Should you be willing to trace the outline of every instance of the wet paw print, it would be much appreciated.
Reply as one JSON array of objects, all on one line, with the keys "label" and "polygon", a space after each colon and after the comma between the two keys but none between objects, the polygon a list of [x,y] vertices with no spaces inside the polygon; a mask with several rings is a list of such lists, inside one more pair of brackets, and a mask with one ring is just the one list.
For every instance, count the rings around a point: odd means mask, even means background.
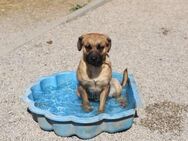
[{"label": "wet paw print", "polygon": [[167,36],[170,31],[169,29],[162,27],[161,30],[163,35],[166,36]]}]

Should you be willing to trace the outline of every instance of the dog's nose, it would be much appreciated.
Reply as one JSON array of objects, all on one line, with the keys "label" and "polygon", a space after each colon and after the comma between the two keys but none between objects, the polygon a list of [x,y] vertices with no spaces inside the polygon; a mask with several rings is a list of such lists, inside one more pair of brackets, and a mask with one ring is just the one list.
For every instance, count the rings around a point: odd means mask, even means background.
[{"label": "dog's nose", "polygon": [[94,61],[98,58],[95,56],[93,56],[91,57],[92,61]]}]

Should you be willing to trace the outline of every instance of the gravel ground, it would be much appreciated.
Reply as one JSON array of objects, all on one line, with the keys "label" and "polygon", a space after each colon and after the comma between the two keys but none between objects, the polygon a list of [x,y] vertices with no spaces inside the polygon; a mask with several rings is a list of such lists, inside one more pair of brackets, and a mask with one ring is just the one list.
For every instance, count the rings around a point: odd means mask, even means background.
[{"label": "gravel ground", "polygon": [[186,141],[188,137],[188,79],[188,0],[113,0],[112,1],[88,13],[84,16],[63,25],[59,25],[48,32],[27,43],[0,59],[0,88],[1,92],[0,105],[0,130],[0,140],[63,140],[72,141],[81,140],[74,136],[67,138],[58,137],[52,132],[47,132],[40,129],[37,124],[26,110],[27,105],[19,98],[24,94],[26,88],[40,76],[46,75],[65,70],[76,70],[81,54],[76,47],[77,39],[82,33],[91,32],[100,32],[108,34],[112,39],[112,48],[110,55],[114,71],[122,72],[124,68],[128,67],[129,73],[133,73],[136,79],[143,102],[143,108],[139,110],[139,118],[135,119],[133,127],[127,131],[114,134],[103,133],[91,140],[116,140],[121,141],[125,140],[130,141]]}]

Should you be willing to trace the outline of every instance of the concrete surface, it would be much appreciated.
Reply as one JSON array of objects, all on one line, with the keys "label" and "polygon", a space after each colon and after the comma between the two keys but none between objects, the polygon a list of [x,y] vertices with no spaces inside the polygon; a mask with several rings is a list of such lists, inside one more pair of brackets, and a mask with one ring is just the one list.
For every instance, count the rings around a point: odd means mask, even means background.
[{"label": "concrete surface", "polygon": [[[81,53],[77,51],[76,45],[78,36],[87,32],[100,32],[108,34],[112,39],[112,48],[110,54],[114,71],[122,72],[125,67],[128,67],[130,73],[133,73],[137,81],[144,105],[139,111],[139,118],[136,119],[132,128],[125,132],[113,134],[103,133],[91,140],[136,141],[186,141],[188,137],[188,71],[188,0],[113,0],[112,1],[88,13],[84,16],[63,25],[59,25],[46,33],[25,44],[21,47],[0,58],[0,89],[1,93],[0,102],[0,130],[0,140],[44,140],[63,140],[72,141],[81,140],[76,137],[63,138],[57,136],[52,132],[46,132],[40,129],[37,124],[26,110],[27,105],[19,98],[24,94],[25,89],[40,76],[47,75],[60,71],[67,70],[76,70]],[[50,40],[53,41],[51,45],[46,42]]]}]

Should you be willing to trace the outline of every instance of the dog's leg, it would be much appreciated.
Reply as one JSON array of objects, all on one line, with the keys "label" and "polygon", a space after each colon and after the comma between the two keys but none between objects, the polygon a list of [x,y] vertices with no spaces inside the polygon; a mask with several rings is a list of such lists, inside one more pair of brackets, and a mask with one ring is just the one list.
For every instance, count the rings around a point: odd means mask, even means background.
[{"label": "dog's leg", "polygon": [[[116,85],[117,94],[116,97],[118,102],[119,102],[122,107],[125,107],[127,104],[127,100],[121,96],[121,92],[123,88],[128,82],[128,71],[126,68],[123,73],[123,78],[121,83],[122,84],[117,87]],[[119,92],[120,90],[120,94]]]},{"label": "dog's leg", "polygon": [[79,87],[78,85],[78,92],[82,99],[82,104],[84,111],[88,112],[92,111],[92,107],[91,107],[88,99],[88,95],[85,89],[80,85]]},{"label": "dog's leg", "polygon": [[98,113],[100,113],[104,112],[106,100],[107,96],[108,96],[109,90],[110,87],[108,86],[106,86],[102,91],[100,95],[100,102],[99,106]]},{"label": "dog's leg", "polygon": [[[111,84],[111,88],[112,86],[115,90],[112,96],[116,98],[119,104],[123,107],[124,107],[128,104],[127,103],[126,99],[121,96],[122,89],[123,87],[119,82],[117,79],[112,79]],[[126,84],[125,82],[124,84]]]}]

